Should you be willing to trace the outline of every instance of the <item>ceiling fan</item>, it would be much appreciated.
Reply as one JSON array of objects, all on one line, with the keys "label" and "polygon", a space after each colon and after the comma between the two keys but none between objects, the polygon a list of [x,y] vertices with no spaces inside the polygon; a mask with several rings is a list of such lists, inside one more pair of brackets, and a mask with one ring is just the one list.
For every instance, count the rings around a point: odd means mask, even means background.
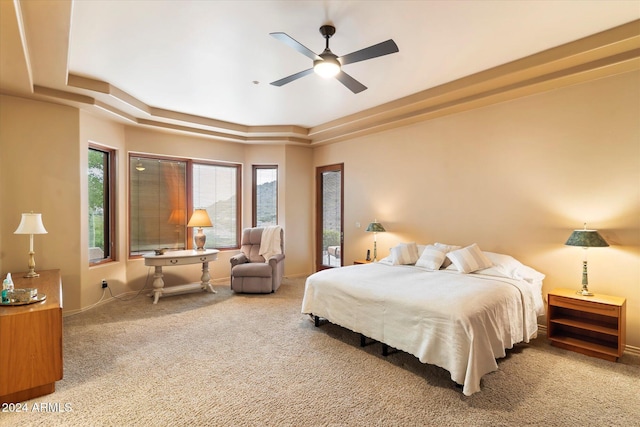
[{"label": "ceiling fan", "polygon": [[281,32],[270,33],[270,35],[288,45],[309,58],[313,60],[313,67],[299,72],[271,83],[273,86],[282,86],[307,75],[315,71],[319,75],[326,78],[334,77],[355,94],[356,94],[368,88],[343,71],[341,67],[345,65],[366,60],[393,53],[400,52],[395,42],[391,39],[369,47],[339,57],[329,50],[329,38],[334,35],[336,30],[334,26],[330,25],[322,25],[319,30],[322,35],[326,40],[326,48],[321,54],[317,54],[312,51],[285,33]]}]

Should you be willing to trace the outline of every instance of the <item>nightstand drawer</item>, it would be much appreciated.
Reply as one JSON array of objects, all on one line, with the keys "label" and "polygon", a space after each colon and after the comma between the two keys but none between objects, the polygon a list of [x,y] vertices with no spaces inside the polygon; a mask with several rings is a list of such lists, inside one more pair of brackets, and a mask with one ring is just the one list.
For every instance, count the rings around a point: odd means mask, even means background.
[{"label": "nightstand drawer", "polygon": [[585,301],[574,299],[553,295],[549,295],[549,305],[571,309],[591,313],[614,317],[619,317],[620,313],[619,307],[615,306],[607,305],[596,302]]}]

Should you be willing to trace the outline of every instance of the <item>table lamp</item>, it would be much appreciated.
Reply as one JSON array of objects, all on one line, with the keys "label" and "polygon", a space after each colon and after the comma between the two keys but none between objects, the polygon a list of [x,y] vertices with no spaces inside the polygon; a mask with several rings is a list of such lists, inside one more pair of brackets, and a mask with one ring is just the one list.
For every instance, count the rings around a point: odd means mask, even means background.
[{"label": "table lamp", "polygon": [[196,250],[203,250],[206,242],[206,237],[203,231],[202,227],[212,227],[212,223],[205,209],[195,209],[186,227],[198,227],[197,234],[194,235],[194,245],[196,246]]},{"label": "table lamp", "polygon": [[28,265],[28,271],[24,278],[32,278],[39,277],[39,274],[35,272],[35,263],[33,245],[33,234],[47,234],[47,231],[44,227],[41,216],[41,213],[23,213],[20,223],[14,234],[30,234],[30,245]]},{"label": "table lamp", "polygon": [[373,261],[376,262],[377,260],[377,249],[376,234],[379,232],[384,232],[386,231],[382,225],[376,220],[373,221],[375,222],[370,223],[365,231],[368,232],[373,232],[374,234],[374,246]]},{"label": "table lamp", "polygon": [[564,245],[573,246],[577,246],[581,247],[585,250],[583,263],[582,284],[582,289],[576,292],[583,296],[592,296],[593,294],[588,289],[587,257],[587,249],[590,247],[608,247],[609,245],[599,233],[595,230],[588,230],[585,222],[584,229],[578,230],[574,230]]}]

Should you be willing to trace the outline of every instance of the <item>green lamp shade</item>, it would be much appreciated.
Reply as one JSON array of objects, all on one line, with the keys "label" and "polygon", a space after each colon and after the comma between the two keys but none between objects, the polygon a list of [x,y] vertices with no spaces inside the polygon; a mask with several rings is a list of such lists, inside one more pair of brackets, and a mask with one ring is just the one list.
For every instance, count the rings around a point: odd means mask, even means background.
[{"label": "green lamp shade", "polygon": [[595,230],[580,229],[582,230],[574,230],[564,245],[572,246],[585,247],[608,247],[609,245],[599,233]]},{"label": "green lamp shade", "polygon": [[380,223],[376,222],[373,222],[369,224],[366,230],[368,232],[384,232],[386,231],[382,225]]}]

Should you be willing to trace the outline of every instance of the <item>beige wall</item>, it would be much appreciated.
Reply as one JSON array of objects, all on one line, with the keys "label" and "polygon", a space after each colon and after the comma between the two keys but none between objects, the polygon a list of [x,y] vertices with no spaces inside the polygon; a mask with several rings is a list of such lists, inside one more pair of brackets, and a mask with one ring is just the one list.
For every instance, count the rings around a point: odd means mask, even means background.
[{"label": "beige wall", "polygon": [[[580,287],[582,250],[562,245],[572,230],[585,222],[601,231],[612,247],[589,250],[590,289],[628,298],[628,344],[640,348],[640,129],[637,119],[640,115],[640,73],[633,72],[323,147],[248,146],[121,125],[70,107],[0,95],[0,273],[26,271],[28,237],[13,234],[22,212],[40,211],[49,234],[35,237],[36,269],[60,268],[63,273],[65,312],[81,310],[100,300],[99,280],[106,278],[116,293],[137,290],[144,286],[148,271],[141,260],[127,260],[127,156],[129,151],[243,163],[244,173],[244,226],[250,222],[250,164],[278,164],[280,172],[280,218],[286,229],[287,275],[305,275],[313,269],[313,166],[345,162],[345,264],[363,257],[373,238],[363,228],[376,217],[389,231],[379,235],[380,257],[388,254],[388,248],[401,241],[467,244],[477,242],[483,249],[510,254],[546,274],[544,292],[556,287]],[[118,263],[89,269],[86,257],[86,150],[89,140],[118,149]],[[199,279],[198,269],[176,266],[167,276],[167,284]],[[212,268],[214,279],[227,278],[230,252],[224,252]]]},{"label": "beige wall", "polygon": [[80,303],[80,265],[81,253],[84,249],[81,240],[80,178],[78,141],[79,137],[79,111],[74,108],[7,96],[0,96],[0,192],[1,197],[0,222],[0,266],[2,274],[23,272],[27,270],[29,236],[12,234],[19,224],[22,212],[40,212],[48,234],[34,236],[36,270],[61,269],[63,283],[65,307],[78,307]]},{"label": "beige wall", "polygon": [[583,222],[599,230],[611,247],[589,249],[589,281],[591,291],[627,297],[627,342],[640,348],[640,125],[640,73],[633,72],[554,91],[319,148],[314,151],[314,166],[345,162],[345,264],[361,258],[372,245],[372,236],[364,231],[367,223],[376,217],[389,232],[378,234],[379,257],[387,255],[390,247],[402,241],[436,242],[465,245],[477,242],[482,249],[510,254],[547,275],[544,284],[545,293],[557,287],[580,288],[583,249],[563,246],[573,228],[582,228]]},{"label": "beige wall", "polygon": [[[124,125],[100,118],[80,110],[80,164],[81,200],[80,204],[82,225],[80,230],[83,249],[89,246],[88,226],[88,183],[87,176],[88,158],[87,151],[90,144],[97,144],[104,147],[116,150],[116,181],[119,185],[115,193],[117,214],[115,234],[116,233],[115,262],[89,267],[88,251],[81,251],[81,304],[75,309],[85,309],[100,300],[104,292],[101,287],[101,280],[106,279],[115,294],[131,289],[127,284],[127,238],[128,234],[127,221],[127,195],[126,190],[128,162],[126,150]],[[105,300],[110,299],[110,293],[105,293]]]},{"label": "beige wall", "polygon": [[[255,146],[215,141],[205,138],[128,126],[70,107],[2,95],[0,103],[0,195],[2,202],[0,213],[0,273],[26,271],[29,237],[13,235],[23,212],[41,212],[49,235],[35,236],[36,270],[58,268],[62,271],[65,315],[92,307],[102,299],[101,279],[106,279],[115,295],[151,287],[153,273],[141,259],[128,260],[128,154],[132,152],[239,163],[243,166],[243,227],[251,225],[251,164],[277,164],[281,173],[279,206],[280,220],[291,239],[286,241],[286,250],[291,247],[285,266],[285,274],[296,276],[310,273],[310,227],[311,195],[308,191],[311,179],[312,150],[307,147],[289,149],[283,146]],[[88,267],[87,148],[91,142],[115,149],[117,153],[117,232],[116,262]],[[201,271],[193,266],[180,266],[165,270],[165,284],[170,285],[199,280]],[[223,280],[229,277],[229,258],[238,251],[222,251],[210,268],[213,280]],[[297,185],[284,185],[288,181],[302,184],[302,192]],[[106,293],[104,300],[111,299],[110,293]],[[287,168],[287,162],[295,163]]]},{"label": "beige wall", "polygon": [[[178,133],[160,132],[143,128],[127,126],[125,130],[125,136],[127,147],[127,152],[142,153],[206,160],[213,160],[237,163],[244,163],[244,146],[232,143],[213,141],[200,137],[195,137]],[[149,290],[152,286],[153,268],[145,266],[143,259],[132,259],[127,261],[127,283],[130,288],[137,290],[146,285]],[[202,272],[191,264],[164,269],[164,280],[166,286],[198,281]],[[210,265],[210,271],[213,281],[229,277],[229,258],[236,252],[232,251],[221,251],[216,261]]]},{"label": "beige wall", "polygon": [[308,147],[262,145],[247,145],[245,149],[245,159],[243,197],[246,203],[243,209],[243,221],[245,225],[250,225],[252,221],[251,191],[252,165],[278,165],[278,220],[285,230],[285,274],[290,277],[294,277],[309,274],[312,270],[311,260],[312,240],[311,230],[312,194],[310,190],[313,176],[312,171],[312,149]]},{"label": "beige wall", "polygon": [[314,193],[313,186],[313,162],[312,151],[307,147],[287,146],[285,150],[285,167],[282,180],[284,187],[284,205],[286,213],[285,224],[287,235],[287,258],[285,262],[287,275],[294,276],[300,276],[308,274],[313,271],[313,230],[312,226]]}]

